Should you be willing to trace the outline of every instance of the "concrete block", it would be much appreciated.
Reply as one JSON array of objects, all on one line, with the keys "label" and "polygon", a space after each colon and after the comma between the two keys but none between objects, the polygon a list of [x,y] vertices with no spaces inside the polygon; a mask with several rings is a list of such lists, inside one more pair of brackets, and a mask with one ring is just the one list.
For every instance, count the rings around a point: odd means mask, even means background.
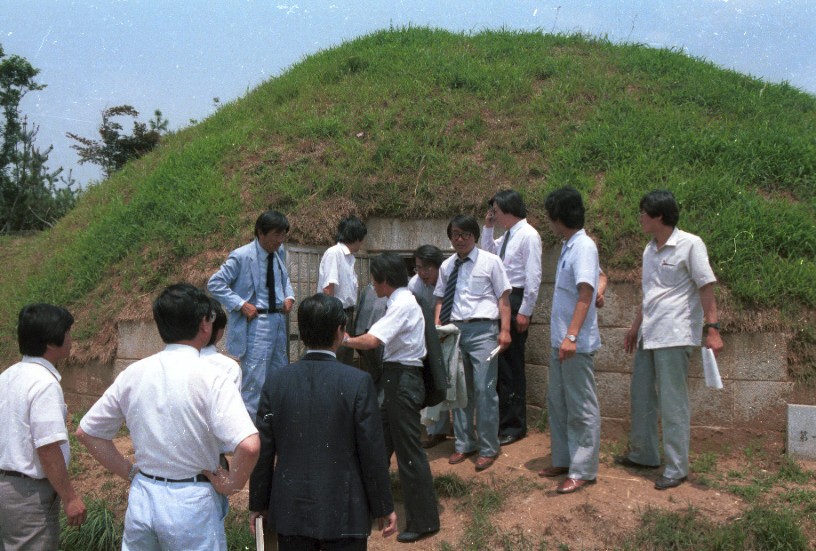
[{"label": "concrete block", "polygon": [[164,345],[153,322],[141,321],[124,321],[118,323],[118,341],[117,358],[124,359],[141,359],[148,356],[163,350]]},{"label": "concrete block", "polygon": [[551,315],[553,291],[554,287],[552,283],[543,283],[541,284],[537,302],[533,312],[533,320],[543,324],[549,324]]},{"label": "concrete block", "polygon": [[600,405],[601,414],[604,418],[608,417],[622,419],[628,419],[630,414],[630,376],[620,373],[596,372],[595,376],[597,395]]},{"label": "concrete block", "polygon": [[544,247],[542,254],[542,283],[546,283],[552,285],[554,282],[557,269],[557,264],[560,256],[561,246],[559,245],[550,248]]},{"label": "concrete block", "polygon": [[723,390],[706,387],[704,379],[690,378],[688,382],[691,413],[691,425],[696,426],[723,427],[732,425],[734,420],[734,382],[725,381]]},{"label": "concrete block", "polygon": [[639,284],[609,282],[605,296],[605,304],[603,308],[597,310],[599,327],[619,327],[628,329],[631,325],[635,315],[640,299],[640,288]]},{"label": "concrete block", "polygon": [[525,367],[526,380],[527,384],[527,402],[528,406],[536,406],[540,408],[546,408],[546,397],[548,377],[548,367],[544,365],[531,364],[528,362]]},{"label": "concrete block", "polygon": [[793,383],[762,381],[734,381],[734,424],[749,423],[759,428],[774,428],[778,430],[786,423],[786,406],[793,388]]},{"label": "concrete block", "polygon": [[787,407],[787,451],[788,455],[801,459],[816,460],[816,406],[810,405],[801,405],[789,404]]},{"label": "concrete block", "polygon": [[430,244],[435,245],[447,253],[452,253],[452,248],[446,232],[450,219],[444,219],[400,220],[392,218],[373,218],[366,220],[367,234],[364,244],[365,250],[370,252],[389,251],[412,251],[424,244]]},{"label": "concrete block", "polygon": [[634,355],[626,353],[624,349],[624,338],[628,329],[620,328],[612,328],[600,327],[602,347],[596,354],[594,361],[596,371],[631,373],[634,359]]},{"label": "concrete block", "polygon": [[744,380],[788,382],[787,369],[787,345],[784,335],[780,333],[746,333],[744,334],[730,334],[725,336],[724,348],[718,359],[721,371],[729,378]]},{"label": "concrete block", "polygon": [[530,333],[526,342],[526,360],[529,365],[531,363],[541,365],[548,366],[550,362],[551,349],[550,340],[550,327],[548,323],[545,325],[537,326],[530,329]]}]

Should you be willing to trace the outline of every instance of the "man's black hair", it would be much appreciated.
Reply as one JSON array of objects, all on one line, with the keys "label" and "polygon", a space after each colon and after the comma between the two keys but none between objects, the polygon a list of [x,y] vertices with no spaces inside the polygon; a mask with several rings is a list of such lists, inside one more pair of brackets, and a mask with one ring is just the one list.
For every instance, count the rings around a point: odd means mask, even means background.
[{"label": "man's black hair", "polygon": [[260,215],[256,220],[254,234],[257,238],[260,235],[265,235],[270,231],[277,231],[287,233],[289,232],[290,226],[287,217],[278,211],[270,209]]},{"label": "man's black hair", "polygon": [[413,255],[415,259],[418,259],[437,268],[439,268],[444,259],[442,251],[438,247],[429,244],[425,244],[416,249]]},{"label": "man's black hair", "polygon": [[646,212],[650,217],[655,218],[662,215],[662,223],[668,226],[676,227],[679,221],[679,213],[680,209],[675,197],[671,191],[665,190],[654,190],[643,196],[639,205],[640,210]]},{"label": "man's black hair", "polygon": [[332,347],[338,327],[345,328],[347,320],[341,301],[335,297],[319,293],[302,300],[298,308],[297,317],[301,340],[308,348],[319,349],[327,349]]},{"label": "man's black hair", "polygon": [[208,343],[208,347],[216,344],[217,333],[226,327],[227,321],[227,316],[222,304],[210,296],[210,301],[211,307],[215,315],[215,318],[213,322],[212,334]]},{"label": "man's black hair", "polygon": [[447,227],[447,236],[451,240],[453,227],[455,227],[464,232],[471,233],[478,242],[480,235],[480,228],[478,223],[473,215],[459,214],[450,221]]},{"label": "man's black hair", "polygon": [[371,260],[370,265],[370,272],[373,280],[379,283],[385,282],[394,289],[407,286],[408,282],[408,275],[406,265],[402,258],[394,253],[386,252],[378,255]]},{"label": "man's black hair", "polygon": [[204,318],[212,318],[214,314],[209,296],[202,290],[188,283],[178,283],[165,288],[153,303],[153,316],[163,342],[170,344],[193,339],[198,333],[199,325]]},{"label": "man's black hair", "polygon": [[497,192],[487,203],[491,206],[498,206],[502,212],[509,214],[518,218],[523,219],[527,217],[526,207],[520,194],[514,190],[509,189]]},{"label": "man's black hair", "polygon": [[24,306],[19,313],[17,327],[18,345],[21,354],[30,356],[41,357],[46,353],[47,345],[59,347],[64,344],[65,335],[69,332],[74,320],[69,311],[62,307],[41,303]]},{"label": "man's black hair", "polygon": [[553,221],[560,221],[566,228],[578,230],[584,227],[585,210],[581,194],[574,188],[570,186],[565,186],[550,193],[545,200],[545,209],[549,217]]},{"label": "man's black hair", "polygon": [[350,215],[342,219],[338,224],[336,236],[336,241],[344,244],[348,244],[363,240],[367,234],[367,229],[363,221],[354,215]]}]

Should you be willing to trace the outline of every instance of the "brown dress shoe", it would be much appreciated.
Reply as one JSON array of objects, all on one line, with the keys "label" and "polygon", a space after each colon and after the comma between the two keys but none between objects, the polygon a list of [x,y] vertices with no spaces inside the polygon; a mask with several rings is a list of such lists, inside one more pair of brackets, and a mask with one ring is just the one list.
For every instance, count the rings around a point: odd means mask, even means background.
[{"label": "brown dress shoe", "polygon": [[466,460],[466,458],[474,454],[475,451],[471,452],[462,453],[458,452],[454,452],[449,458],[449,464],[455,465],[461,463]]},{"label": "brown dress shoe", "polygon": [[421,445],[424,449],[428,449],[434,447],[440,443],[445,442],[446,438],[446,434],[437,434],[433,435],[429,435],[428,438],[423,441]]},{"label": "brown dress shoe", "polygon": [[493,465],[497,458],[497,454],[496,456],[480,456],[475,463],[475,467],[476,471],[482,471],[488,468]]},{"label": "brown dress shoe", "polygon": [[556,477],[565,474],[569,472],[569,467],[558,467],[552,466],[542,470],[538,472],[538,475],[542,477]]},{"label": "brown dress shoe", "polygon": [[587,485],[596,484],[596,479],[588,480],[583,480],[579,479],[567,478],[558,486],[556,491],[560,494],[567,494],[572,493]]}]

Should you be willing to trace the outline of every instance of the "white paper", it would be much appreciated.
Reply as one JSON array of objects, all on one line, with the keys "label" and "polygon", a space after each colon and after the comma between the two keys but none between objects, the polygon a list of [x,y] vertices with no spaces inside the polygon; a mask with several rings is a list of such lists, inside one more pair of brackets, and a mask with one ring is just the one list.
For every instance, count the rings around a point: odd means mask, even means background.
[{"label": "white paper", "polygon": [[490,361],[499,353],[500,349],[500,347],[496,347],[490,354],[486,359],[486,361]]},{"label": "white paper", "polygon": [[264,538],[263,521],[263,517],[258,516],[255,520],[255,535],[256,547],[257,551],[264,551]]},{"label": "white paper", "polygon": [[702,347],[702,362],[706,386],[717,389],[722,389],[723,386],[715,356],[712,349],[706,347]]}]

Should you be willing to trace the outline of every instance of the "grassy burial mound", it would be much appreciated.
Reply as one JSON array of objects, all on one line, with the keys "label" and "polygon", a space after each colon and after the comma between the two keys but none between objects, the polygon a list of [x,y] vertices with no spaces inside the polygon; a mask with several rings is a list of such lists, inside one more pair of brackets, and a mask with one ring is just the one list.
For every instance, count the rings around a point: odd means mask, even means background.
[{"label": "grassy burial mound", "polygon": [[569,183],[584,192],[588,204],[587,229],[598,240],[603,264],[614,277],[636,279],[645,238],[637,223],[638,200],[647,190],[671,188],[682,204],[681,227],[704,237],[721,286],[726,330],[788,329],[804,346],[793,349],[798,361],[815,364],[813,314],[816,303],[816,99],[786,84],[769,84],[675,52],[584,37],[495,31],[465,35],[421,28],[382,31],[313,55],[218,111],[207,120],[168,136],[157,150],[87,191],[74,211],[51,230],[33,237],[1,240],[0,356],[16,357],[13,331],[17,310],[28,301],[51,301],[69,306],[77,315],[75,361],[108,360],[115,354],[115,325],[118,320],[150,318],[149,304],[160,286],[183,279],[202,285],[232,247],[248,240],[256,213],[270,205],[290,214],[292,242],[329,245],[337,218],[351,209],[361,216],[446,217],[461,211],[483,214],[486,199],[498,188],[513,187],[523,192],[546,242],[554,243],[544,220],[543,199],[550,190]]}]

